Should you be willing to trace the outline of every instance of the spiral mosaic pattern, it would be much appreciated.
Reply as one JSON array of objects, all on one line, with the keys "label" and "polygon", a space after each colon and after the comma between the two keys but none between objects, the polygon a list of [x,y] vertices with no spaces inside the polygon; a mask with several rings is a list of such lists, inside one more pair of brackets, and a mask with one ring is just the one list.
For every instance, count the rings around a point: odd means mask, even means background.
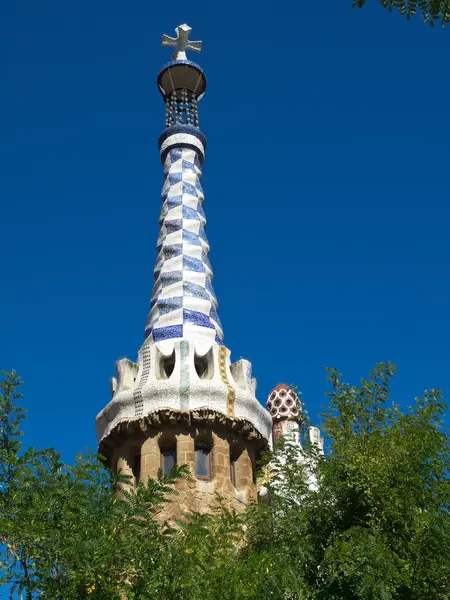
[{"label": "spiral mosaic pattern", "polygon": [[162,193],[163,202],[160,219],[160,233],[157,246],[158,255],[154,273],[155,281],[152,296],[150,313],[146,325],[145,338],[151,337],[153,342],[176,338],[195,339],[203,339],[212,343],[223,344],[223,332],[217,312],[217,301],[212,285],[213,273],[208,259],[209,245],[205,232],[206,220],[203,208],[204,197],[200,182],[201,174],[201,153],[197,148],[175,147],[167,151],[164,162],[165,174],[165,181]]}]

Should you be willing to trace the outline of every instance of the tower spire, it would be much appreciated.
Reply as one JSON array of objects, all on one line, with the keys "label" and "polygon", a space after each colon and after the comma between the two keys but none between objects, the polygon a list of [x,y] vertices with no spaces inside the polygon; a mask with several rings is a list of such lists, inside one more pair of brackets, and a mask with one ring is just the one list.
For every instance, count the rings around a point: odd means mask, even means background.
[{"label": "tower spire", "polygon": [[205,233],[206,219],[203,208],[204,196],[201,184],[202,166],[207,140],[199,128],[198,101],[206,89],[206,78],[200,67],[186,59],[185,49],[200,50],[201,42],[190,42],[187,37],[192,28],[181,24],[177,29],[177,39],[163,36],[162,45],[176,46],[175,59],[165,65],[158,78],[158,86],[166,104],[166,128],[159,139],[161,160],[164,166],[165,179],[162,191],[162,204],[159,223],[160,229],[157,245],[157,256],[150,312],[145,329],[145,338],[154,343],[177,338],[222,345],[224,336],[217,312],[217,301],[212,285],[213,274],[208,257],[210,247]]},{"label": "tower spire", "polygon": [[200,50],[201,42],[190,42],[188,25],[179,25],[176,39],[163,36],[162,45],[175,47],[175,54],[158,75],[157,84],[166,106],[166,125],[158,141],[164,175],[153,287],[143,344],[139,351],[137,363],[123,358],[116,363],[117,376],[112,379],[112,399],[96,418],[99,449],[110,465],[117,465],[126,472],[135,474],[130,465],[140,465],[140,477],[156,477],[159,469],[177,462],[188,465],[199,481],[182,496],[185,508],[210,505],[218,491],[236,509],[243,508],[249,499],[256,497],[255,466],[260,452],[269,443],[272,427],[271,417],[256,399],[256,381],[252,376],[251,363],[243,358],[231,364],[229,349],[224,345],[222,328],[217,312],[217,301],[212,285],[213,272],[208,258],[209,246],[205,231],[206,223],[201,176],[207,140],[200,129],[198,104],[206,91],[206,78],[202,68],[185,57],[187,50]]}]

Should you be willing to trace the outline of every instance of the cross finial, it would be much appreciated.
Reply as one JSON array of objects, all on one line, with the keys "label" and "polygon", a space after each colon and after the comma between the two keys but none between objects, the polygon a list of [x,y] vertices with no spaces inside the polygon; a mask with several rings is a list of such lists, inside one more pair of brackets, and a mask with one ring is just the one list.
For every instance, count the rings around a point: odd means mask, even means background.
[{"label": "cross finial", "polygon": [[188,40],[188,36],[193,29],[186,24],[182,24],[175,29],[178,37],[173,38],[164,34],[162,37],[162,46],[172,46],[176,48],[176,50],[172,57],[172,60],[187,60],[186,50],[192,50],[200,53],[202,41],[192,41]]}]

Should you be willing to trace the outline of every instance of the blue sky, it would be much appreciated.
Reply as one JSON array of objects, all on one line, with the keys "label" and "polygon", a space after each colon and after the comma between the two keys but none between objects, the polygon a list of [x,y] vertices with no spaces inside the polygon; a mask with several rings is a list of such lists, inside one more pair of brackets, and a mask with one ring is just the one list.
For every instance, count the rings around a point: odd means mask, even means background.
[{"label": "blue sky", "polygon": [[348,0],[313,2],[208,2],[80,1],[75,3],[15,1],[0,6],[0,62],[2,74],[0,156],[1,221],[0,368],[17,370],[25,381],[28,441],[37,446],[56,446],[68,461],[85,446],[96,448],[94,417],[109,400],[109,379],[114,373],[114,361],[124,356],[135,359],[142,340],[151,290],[163,174],[156,141],[164,126],[164,107],[154,79],[171,52],[159,46],[160,37],[185,21],[193,27],[192,39],[203,39],[204,51],[192,57],[203,65],[208,77],[208,92],[200,104],[201,127],[209,140],[203,179],[215,287],[227,345],[235,360],[243,356],[252,361],[262,403],[277,382],[296,383],[314,421],[326,401],[325,366],[336,366],[355,383],[378,361],[391,360],[400,367],[393,398],[406,405],[425,388],[438,387],[450,396],[449,342],[450,324],[448,140],[450,132],[448,114],[450,29],[431,29],[418,18],[409,23],[370,0],[365,10],[350,10]]}]

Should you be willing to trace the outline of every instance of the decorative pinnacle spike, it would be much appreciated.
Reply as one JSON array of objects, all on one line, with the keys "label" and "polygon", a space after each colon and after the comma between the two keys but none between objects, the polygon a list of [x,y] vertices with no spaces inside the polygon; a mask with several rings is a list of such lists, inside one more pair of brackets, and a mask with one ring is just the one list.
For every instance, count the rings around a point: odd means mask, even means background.
[{"label": "decorative pinnacle spike", "polygon": [[178,37],[174,38],[163,34],[162,39],[162,46],[169,46],[177,48],[172,57],[172,60],[187,60],[186,50],[192,50],[200,53],[202,42],[200,41],[190,41],[188,38],[192,28],[186,24],[182,24],[175,29]]}]

